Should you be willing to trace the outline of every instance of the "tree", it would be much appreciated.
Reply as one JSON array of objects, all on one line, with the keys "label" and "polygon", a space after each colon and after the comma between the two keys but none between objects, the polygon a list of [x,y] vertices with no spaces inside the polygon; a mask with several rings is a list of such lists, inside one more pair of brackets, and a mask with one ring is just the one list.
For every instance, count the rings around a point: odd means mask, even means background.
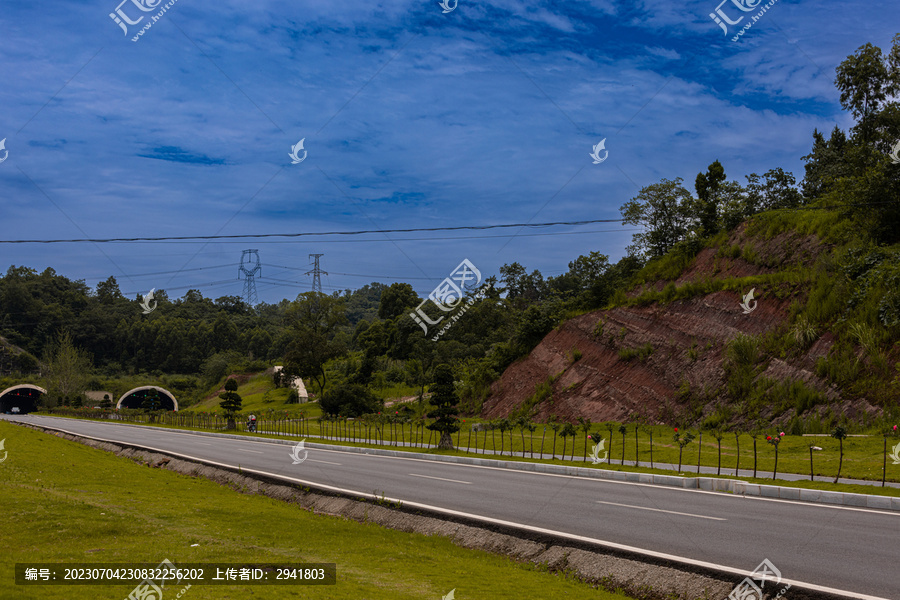
[{"label": "tree", "polygon": [[573,437],[573,442],[572,451],[574,456],[575,442],[574,438],[577,434],[577,430],[572,423],[566,422],[562,428],[560,434],[564,440],[564,447],[562,455],[564,461],[565,460],[566,450],[566,437]]},{"label": "tree", "polygon": [[145,394],[141,406],[145,411],[152,412],[159,410],[161,406],[161,403],[157,389],[150,389]]},{"label": "tree", "polygon": [[[858,122],[855,128],[861,136],[863,145],[867,146],[874,136],[874,118],[885,102],[887,97],[896,93],[900,84],[900,71],[891,68],[891,62],[897,55],[892,52],[891,57],[883,57],[879,47],[867,43],[857,49],[855,53],[843,61],[836,69],[835,87],[841,92],[840,101],[843,108],[851,112]],[[896,52],[898,38],[894,37],[894,49]]]},{"label": "tree", "polygon": [[124,297],[121,293],[119,286],[115,278],[111,276],[104,281],[99,282],[96,287],[96,295],[102,304],[111,304],[120,299],[124,299]]},{"label": "tree", "polygon": [[675,442],[679,445],[679,457],[678,472],[681,472],[682,459],[682,455],[684,447],[690,443],[694,439],[694,435],[689,432],[682,434],[675,428],[673,437]]},{"label": "tree", "polygon": [[840,476],[842,464],[843,456],[843,441],[847,436],[847,432],[845,428],[841,426],[836,426],[831,433],[831,436],[839,441],[840,449],[839,467],[835,478],[833,483],[838,483]]},{"label": "tree", "polygon": [[221,399],[220,406],[223,410],[227,419],[227,429],[235,429],[236,425],[234,419],[235,415],[242,409],[242,398],[237,392],[238,386],[236,380],[232,378],[227,380],[225,384],[225,391],[218,395]]},{"label": "tree", "polygon": [[719,226],[718,221],[720,205],[722,201],[720,190],[726,179],[724,169],[720,162],[717,160],[709,165],[707,173],[698,173],[695,183],[700,231],[703,236],[709,236],[717,233]]},{"label": "tree", "polygon": [[718,458],[717,475],[721,475],[721,442],[724,436],[724,434],[721,430],[717,429],[713,431],[713,437],[717,440],[718,452]]},{"label": "tree", "polygon": [[291,330],[291,340],[286,351],[284,369],[290,379],[297,376],[311,379],[316,385],[320,398],[324,390],[327,376],[324,365],[327,361],[342,355],[346,350],[344,345],[336,336],[337,329],[347,323],[343,303],[339,298],[308,291],[298,297],[285,312],[285,319]]},{"label": "tree", "polygon": [[793,174],[786,172],[779,167],[768,171],[763,175],[764,181],[760,181],[760,176],[754,173],[746,177],[748,181],[747,192],[747,215],[753,214],[764,211],[778,209],[795,208],[802,203],[803,197],[796,188],[796,181]]},{"label": "tree", "polygon": [[775,459],[773,473],[773,481],[777,476],[778,452],[780,443],[783,436],[785,435],[783,431],[773,436],[767,436],[766,441],[775,447]]},{"label": "tree", "polygon": [[449,365],[445,364],[435,366],[433,383],[430,387],[431,395],[430,402],[435,408],[427,413],[428,418],[437,419],[426,428],[440,433],[440,439],[438,445],[438,449],[453,449],[452,434],[458,431],[460,426],[457,416],[458,402],[458,397],[455,390],[453,373]]},{"label": "tree", "polygon": [[562,426],[562,423],[558,421],[555,415],[551,415],[548,421],[548,424],[554,432],[554,436],[551,456],[555,460],[555,447],[557,436],[559,431]]},{"label": "tree", "polygon": [[323,412],[328,415],[340,415],[354,418],[382,410],[384,405],[383,400],[377,397],[365,386],[351,383],[338,385],[325,392],[320,400],[320,405]]},{"label": "tree", "polygon": [[393,283],[381,292],[380,300],[377,313],[379,318],[385,320],[390,320],[407,313],[410,309],[414,309],[420,302],[419,297],[409,283]]},{"label": "tree", "polygon": [[578,425],[582,432],[585,436],[585,441],[584,446],[583,459],[586,460],[587,455],[588,435],[592,424],[590,420],[586,418],[582,417],[577,417]]},{"label": "tree", "polygon": [[632,235],[633,244],[629,247],[636,255],[651,258],[664,256],[677,242],[684,240],[694,225],[692,210],[693,200],[689,191],[682,186],[683,180],[677,177],[674,181],[663,179],[658,183],[643,187],[638,194],[620,208],[624,224],[641,226],[645,231]]},{"label": "tree", "polygon": [[529,275],[521,264],[515,262],[511,264],[505,264],[499,269],[501,280],[505,285],[506,299],[518,307],[543,299],[546,293],[546,284],[540,271],[535,270]]},{"label": "tree", "polygon": [[[504,448],[505,432],[511,430],[513,426],[508,418],[501,418],[498,424],[501,434],[501,450],[500,454],[503,455]],[[512,452],[512,441],[511,443],[511,454]]]},{"label": "tree", "polygon": [[100,403],[100,407],[103,408],[111,408],[112,404],[109,394],[104,394],[103,400]]},{"label": "tree", "polygon": [[845,134],[839,127],[835,126],[828,141],[817,129],[813,133],[813,145],[809,154],[802,157],[805,162],[805,175],[801,185],[801,192],[807,202],[820,198],[832,189],[838,180],[851,174],[852,170],[846,158],[849,145]]},{"label": "tree", "polygon": [[91,358],[85,351],[75,346],[71,335],[66,331],[59,333],[51,345],[44,359],[46,366],[46,386],[49,396],[61,397],[80,396],[85,388],[85,383],[92,366]]},{"label": "tree", "polygon": [[621,465],[624,465],[627,428],[626,424],[621,424],[618,429],[618,430],[622,436],[622,446]]},{"label": "tree", "polygon": [[141,404],[141,408],[149,415],[150,423],[155,422],[161,407],[161,399],[160,401],[158,390],[154,389],[150,389],[144,394],[144,398]]}]

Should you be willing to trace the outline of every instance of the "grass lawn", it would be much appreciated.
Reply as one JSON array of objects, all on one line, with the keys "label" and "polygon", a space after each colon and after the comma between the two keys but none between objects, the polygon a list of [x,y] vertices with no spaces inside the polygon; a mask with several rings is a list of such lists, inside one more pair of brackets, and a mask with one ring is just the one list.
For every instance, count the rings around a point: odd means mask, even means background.
[{"label": "grass lawn", "polygon": [[6,460],[0,464],[0,495],[5,513],[0,529],[4,552],[0,570],[0,599],[124,599],[134,586],[14,586],[14,563],[41,562],[158,563],[167,558],[175,563],[277,563],[336,562],[338,583],[334,586],[193,586],[182,595],[183,600],[267,598],[438,600],[455,588],[457,600],[478,599],[558,598],[611,600],[622,596],[595,590],[591,586],[489,553],[462,549],[443,538],[404,533],[334,517],[314,515],[294,506],[263,497],[243,494],[211,482],[144,466],[117,456],[22,427],[0,422],[0,440],[5,440]]}]

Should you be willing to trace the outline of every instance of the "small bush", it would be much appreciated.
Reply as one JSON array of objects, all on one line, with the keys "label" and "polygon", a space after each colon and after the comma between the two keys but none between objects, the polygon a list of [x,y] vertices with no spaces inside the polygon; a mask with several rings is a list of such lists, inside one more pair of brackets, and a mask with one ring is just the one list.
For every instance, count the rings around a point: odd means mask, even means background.
[{"label": "small bush", "polygon": [[643,362],[644,362],[651,356],[654,351],[654,349],[650,343],[644,345],[637,348],[624,348],[619,350],[619,356],[621,360],[630,361],[636,358]]}]

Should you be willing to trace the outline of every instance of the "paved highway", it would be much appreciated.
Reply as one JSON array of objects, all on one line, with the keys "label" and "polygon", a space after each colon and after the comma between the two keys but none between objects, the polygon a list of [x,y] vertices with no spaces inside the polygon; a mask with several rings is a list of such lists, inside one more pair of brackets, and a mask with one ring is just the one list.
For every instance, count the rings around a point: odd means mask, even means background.
[{"label": "paved highway", "polygon": [[650,485],[608,481],[430,461],[417,458],[395,458],[308,447],[307,460],[293,465],[289,446],[258,439],[236,440],[154,428],[26,415],[5,417],[117,442],[130,443],[224,464],[367,494],[376,492],[409,503],[416,503],[651,551],[751,572],[767,557],[781,572],[785,580],[851,592],[851,597],[900,599],[900,513],[739,496]]}]

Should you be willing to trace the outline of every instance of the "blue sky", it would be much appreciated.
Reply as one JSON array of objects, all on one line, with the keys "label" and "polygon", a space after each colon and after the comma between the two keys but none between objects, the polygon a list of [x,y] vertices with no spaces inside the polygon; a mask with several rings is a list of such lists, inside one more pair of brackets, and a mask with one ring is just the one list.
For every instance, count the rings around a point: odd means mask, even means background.
[{"label": "blue sky", "polygon": [[[0,240],[259,234],[455,226],[620,218],[619,207],[645,185],[681,176],[689,184],[712,160],[721,160],[730,179],[780,166],[803,178],[802,156],[810,150],[813,128],[849,127],[833,84],[835,66],[866,41],[888,49],[900,12],[895,2],[778,1],[735,43],[711,19],[717,0],[459,1],[457,8],[445,15],[438,1],[307,0],[298,2],[178,0],[134,43],[131,38],[166,4],[158,0],[48,1],[37,3],[5,2],[0,17],[3,58],[0,64],[0,134],[10,155],[0,166]],[[359,287],[371,281],[408,281],[423,297],[466,257],[487,276],[513,260],[552,276],[567,270],[568,261],[596,249],[618,261],[632,235],[617,223],[551,229],[174,243],[0,244],[0,270],[20,264],[40,270],[48,267],[91,286],[113,274],[130,297],[160,287],[176,298],[193,286],[211,298],[242,293],[237,267],[243,249],[259,248],[263,277],[257,283],[261,301],[274,302],[310,290],[308,253],[323,253],[324,291]],[[108,16],[118,8],[133,21],[145,17],[125,32]],[[609,158],[596,166],[588,154],[605,137]],[[290,150],[302,137],[308,155],[301,164],[291,164]],[[721,8],[733,20],[748,15],[728,1]]]}]

